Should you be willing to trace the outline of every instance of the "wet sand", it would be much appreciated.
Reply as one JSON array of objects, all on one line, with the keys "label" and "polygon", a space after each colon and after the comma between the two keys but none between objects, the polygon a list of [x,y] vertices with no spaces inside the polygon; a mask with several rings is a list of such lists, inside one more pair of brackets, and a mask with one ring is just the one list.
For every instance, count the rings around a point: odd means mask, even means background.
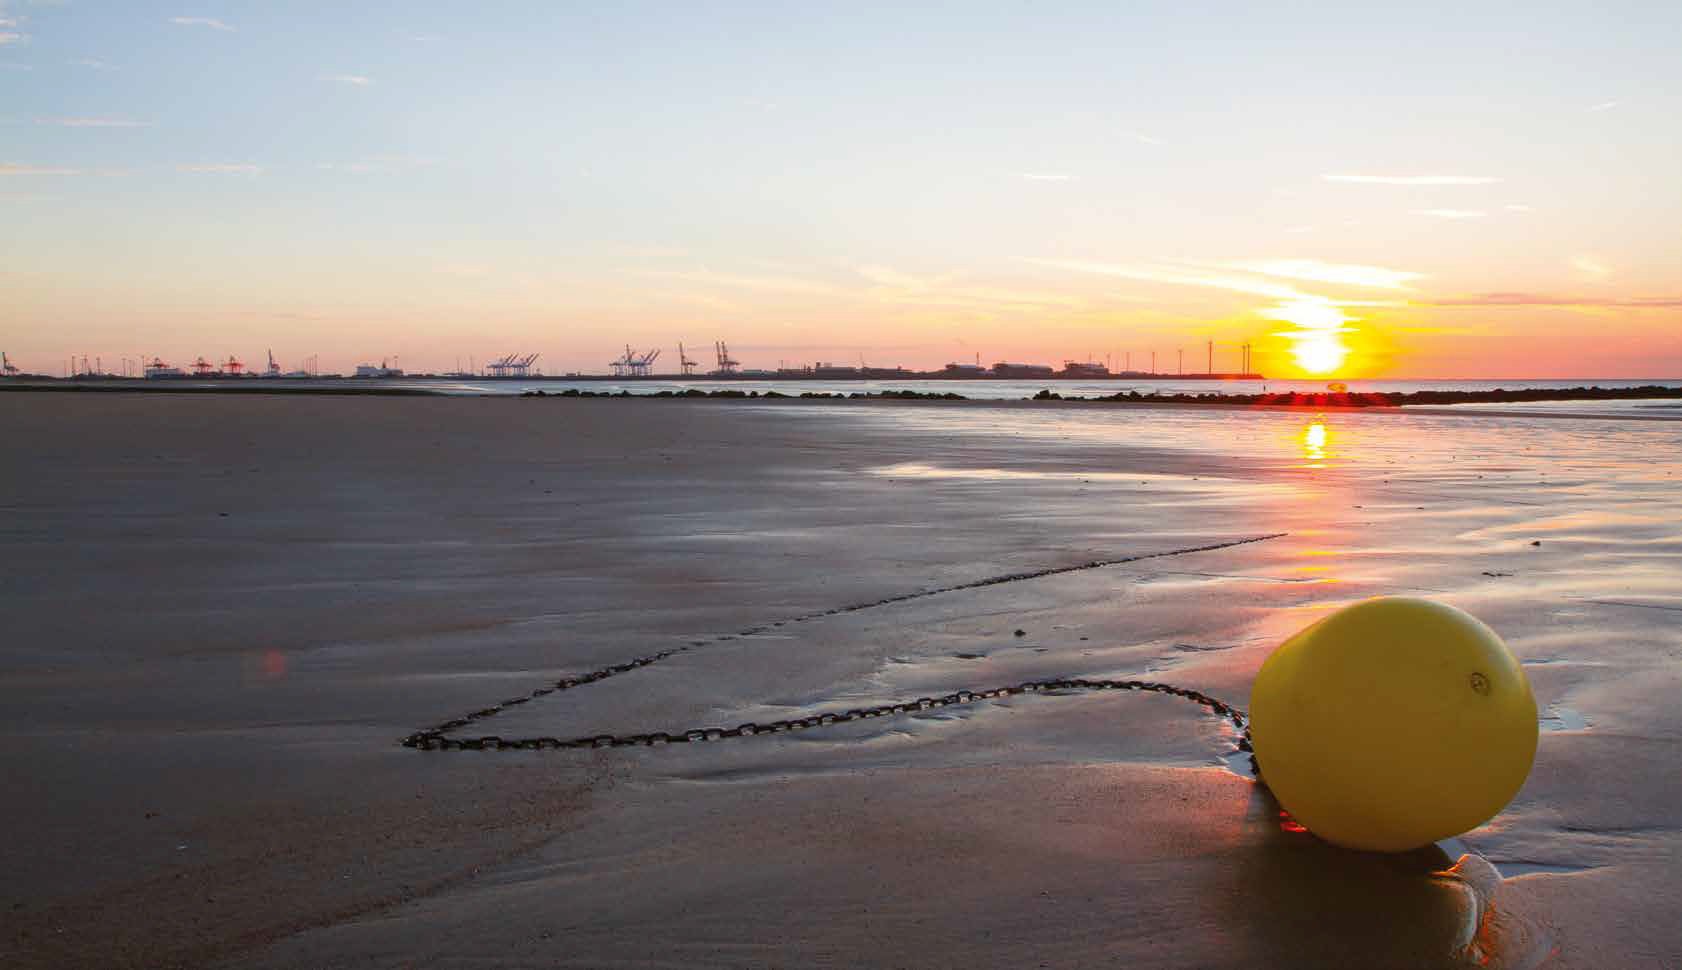
[{"label": "wet sand", "polygon": [[[0,470],[0,688],[7,839],[0,962],[8,966],[1435,966],[1670,966],[1682,961],[1679,861],[1682,650],[1682,423],[1491,414],[1379,414],[861,404],[844,408],[674,402],[12,394],[0,397],[0,434],[15,445]],[[1546,720],[1536,771],[1506,814],[1438,851],[1391,859],[1336,851],[1282,825],[1275,804],[1245,776],[1225,722],[1176,697],[1117,693],[1024,696],[718,744],[579,751],[416,752],[396,743],[410,732],[587,671],[687,645],[662,662],[518,706],[461,733],[524,737],[728,727],[1046,677],[1140,677],[1181,683],[1243,706],[1254,671],[1277,640],[1342,603],[1402,591],[1441,597],[1485,618],[1525,661]],[[899,599],[989,578],[1146,555],[1154,558]],[[1283,537],[1194,554],[1185,550],[1278,533]]]}]

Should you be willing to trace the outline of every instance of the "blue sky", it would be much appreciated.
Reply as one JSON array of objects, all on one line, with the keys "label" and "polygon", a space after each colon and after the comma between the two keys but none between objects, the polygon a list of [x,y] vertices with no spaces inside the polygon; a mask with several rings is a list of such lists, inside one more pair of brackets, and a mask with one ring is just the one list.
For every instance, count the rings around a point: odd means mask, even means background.
[{"label": "blue sky", "polygon": [[1682,373],[1682,124],[1682,9],[1675,4],[1555,5],[960,4],[917,6],[843,4],[183,3],[0,0],[0,349],[44,369],[69,354],[321,357],[332,368],[391,354],[421,369],[525,348],[557,370],[598,370],[621,346],[730,341],[750,364],[835,358],[931,367],[952,359],[1044,358],[1254,341],[1260,366],[1283,373],[1316,325],[1348,344],[1351,372],[1473,377],[1520,337],[1536,374],[1660,376]]}]

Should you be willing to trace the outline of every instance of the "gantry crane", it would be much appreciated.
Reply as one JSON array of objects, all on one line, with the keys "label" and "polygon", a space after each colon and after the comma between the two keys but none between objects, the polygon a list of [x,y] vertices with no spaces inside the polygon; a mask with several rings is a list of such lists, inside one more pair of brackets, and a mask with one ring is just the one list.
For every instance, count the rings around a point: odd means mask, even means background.
[{"label": "gantry crane", "polygon": [[734,375],[739,367],[739,361],[732,359],[729,355],[727,345],[721,341],[716,341],[715,346],[717,369],[714,373],[721,376]]}]

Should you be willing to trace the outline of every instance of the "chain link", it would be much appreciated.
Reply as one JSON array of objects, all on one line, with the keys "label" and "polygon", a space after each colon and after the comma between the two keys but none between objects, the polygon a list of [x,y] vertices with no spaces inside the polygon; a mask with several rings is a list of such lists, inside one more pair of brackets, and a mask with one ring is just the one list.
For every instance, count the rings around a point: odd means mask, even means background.
[{"label": "chain link", "polygon": [[[1157,681],[1094,679],[1060,679],[1033,681],[982,690],[962,690],[942,695],[760,723],[750,722],[727,728],[713,726],[677,732],[605,734],[567,738],[544,736],[513,739],[494,735],[471,737],[449,737],[446,732],[495,714],[510,704],[525,703],[537,696],[593,682],[611,674],[600,671],[559,683],[555,686],[405,737],[402,745],[421,750],[534,750],[652,746],[699,743],[803,730],[862,720],[896,716],[1025,694],[1057,694],[1104,690],[1153,692],[1182,697],[1229,721],[1240,735],[1236,745],[1242,752],[1252,752],[1246,712],[1198,690]],[[604,670],[642,666],[658,659],[658,655]]]},{"label": "chain link", "polygon": [[1195,689],[1155,681],[1070,679],[1033,681],[978,691],[964,690],[940,696],[767,722],[742,724],[732,728],[708,727],[680,731],[561,738],[552,736],[506,738],[496,735],[452,738],[451,733],[548,695],[570,690],[659,662],[693,648],[760,634],[776,628],[900,603],[934,595],[1166,557],[1223,549],[1282,537],[1287,533],[1275,533],[1201,546],[1002,575],[954,585],[902,594],[864,603],[816,611],[673,648],[575,676],[417,731],[400,740],[403,746],[420,750],[530,750],[596,748],[698,743],[801,730],[847,722],[899,715],[1029,693],[1112,690],[1157,692],[1183,697],[1230,721],[1239,733],[1238,750],[1252,752],[1246,713]]}]

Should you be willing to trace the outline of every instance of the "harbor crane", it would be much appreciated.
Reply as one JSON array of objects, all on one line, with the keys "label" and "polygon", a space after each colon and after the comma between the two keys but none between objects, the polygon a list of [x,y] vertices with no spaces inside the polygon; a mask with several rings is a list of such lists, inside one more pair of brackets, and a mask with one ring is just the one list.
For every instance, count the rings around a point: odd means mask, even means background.
[{"label": "harbor crane", "polygon": [[532,376],[532,366],[541,354],[534,353],[526,355],[511,354],[487,364],[486,368],[490,376],[497,377],[527,378]]},{"label": "harbor crane", "polygon": [[656,349],[641,353],[633,351],[627,344],[624,356],[610,364],[614,376],[622,377],[643,378],[652,376],[652,366],[660,354],[660,350]]},{"label": "harbor crane", "polygon": [[234,356],[230,355],[226,363],[223,367],[223,373],[232,376],[243,376],[245,365]]},{"label": "harbor crane", "polygon": [[180,369],[163,361],[160,357],[154,356],[150,362],[144,364],[143,375],[147,378],[178,377],[184,375]]},{"label": "harbor crane", "polygon": [[264,377],[273,378],[277,378],[281,376],[281,371],[272,354],[272,348],[267,353],[267,366],[263,374]]},{"label": "harbor crane", "polygon": [[680,342],[679,346],[680,358],[680,369],[682,376],[688,377],[693,375],[697,366],[699,365],[699,361],[687,357],[684,345]]},{"label": "harbor crane", "polygon": [[194,376],[205,377],[214,375],[217,371],[216,366],[199,356],[191,366],[191,370]]},{"label": "harbor crane", "polygon": [[729,355],[727,345],[721,341],[716,341],[715,346],[717,369],[714,373],[721,376],[734,375],[739,367],[739,361],[732,359]]},{"label": "harbor crane", "polygon": [[0,376],[17,376],[19,373],[19,369],[11,363],[8,357],[2,352],[0,352]]}]

